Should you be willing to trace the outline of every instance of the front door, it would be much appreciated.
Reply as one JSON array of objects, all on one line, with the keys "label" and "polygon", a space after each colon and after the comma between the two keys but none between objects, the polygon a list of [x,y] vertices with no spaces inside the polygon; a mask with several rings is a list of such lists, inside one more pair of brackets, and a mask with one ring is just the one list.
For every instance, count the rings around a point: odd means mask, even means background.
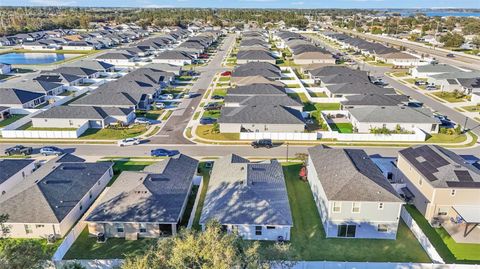
[{"label": "front door", "polygon": [[356,225],[339,225],[338,227],[337,236],[340,237],[355,237],[356,231]]}]

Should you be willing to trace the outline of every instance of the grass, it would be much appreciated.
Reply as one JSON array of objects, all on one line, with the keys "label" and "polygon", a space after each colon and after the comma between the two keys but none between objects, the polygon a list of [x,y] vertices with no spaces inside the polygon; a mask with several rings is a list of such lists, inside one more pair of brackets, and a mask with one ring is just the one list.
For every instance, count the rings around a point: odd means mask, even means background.
[{"label": "grass", "polygon": [[139,117],[144,117],[153,120],[158,120],[159,117],[163,114],[164,110],[151,110],[147,112],[136,112],[136,116]]},{"label": "grass", "polygon": [[116,140],[134,137],[138,136],[146,132],[148,128],[144,125],[135,125],[130,128],[125,128],[117,129],[113,128],[95,129],[87,129],[80,137],[80,139],[107,139]]},{"label": "grass", "polygon": [[434,92],[436,93],[432,93],[432,95],[444,100],[445,101],[453,103],[458,102],[463,102],[467,100],[462,96],[457,95],[453,92]]},{"label": "grass", "polygon": [[305,103],[309,102],[309,101],[307,97],[304,93],[288,93],[288,96],[299,101],[303,103]]},{"label": "grass", "polygon": [[318,110],[322,111],[329,110],[340,110],[340,103],[318,103],[314,105],[317,111]]},{"label": "grass", "polygon": [[38,242],[42,246],[42,250],[49,256],[52,256],[55,252],[60,244],[63,243],[61,239],[56,241],[52,244],[48,244],[46,239],[35,239],[17,238],[2,238],[2,240],[0,240],[0,249],[2,244],[7,242],[8,241],[20,242],[21,241],[30,241],[34,242],[34,241]]},{"label": "grass", "polygon": [[204,118],[208,117],[217,119],[219,118],[221,114],[220,110],[211,110],[209,111],[205,111],[202,116]]},{"label": "grass", "polygon": [[471,106],[467,106],[461,107],[463,109],[469,112],[479,112],[480,110],[480,104],[476,104],[478,105]]},{"label": "grass", "polygon": [[199,223],[200,217],[207,191],[207,187],[209,183],[210,175],[210,170],[209,168],[205,168],[205,162],[201,162],[199,165],[200,171],[200,173],[203,177],[203,186],[202,191],[201,191],[199,200],[195,214],[194,220],[192,225],[192,229],[199,231],[201,230],[201,227]]},{"label": "grass", "polygon": [[340,133],[353,133],[353,125],[350,123],[331,123],[329,124],[332,130],[333,131],[337,131]]},{"label": "grass", "polygon": [[114,175],[108,184],[110,187],[113,183],[123,171],[140,171],[144,169],[147,166],[156,162],[152,161],[132,161],[128,160],[130,161],[115,161],[113,167]]},{"label": "grass", "polygon": [[22,118],[26,116],[26,114],[11,114],[10,117],[2,121],[0,121],[0,128],[4,127]]},{"label": "grass", "polygon": [[189,196],[188,198],[186,207],[183,215],[179,224],[179,228],[186,228],[191,214],[192,212],[195,201],[199,188],[199,186],[195,185],[193,185]]},{"label": "grass", "polygon": [[291,242],[293,249],[301,261],[302,260],[357,261],[362,262],[368,261],[373,262],[430,262],[429,258],[408,228],[402,221],[400,222],[396,240],[372,239],[352,239],[326,238],[324,232],[320,217],[318,212],[308,183],[297,179],[301,165],[297,163],[287,163],[283,166],[286,179],[286,183],[293,220],[293,226],[291,232]]},{"label": "grass", "polygon": [[404,77],[409,75],[408,72],[404,71],[401,71],[397,72],[392,72],[391,75],[395,77]]},{"label": "grass", "polygon": [[17,129],[17,130],[36,131],[75,131],[78,129],[74,128],[64,128],[46,127],[33,127],[31,122],[27,122],[29,123],[23,125],[18,128]]},{"label": "grass", "polygon": [[328,97],[326,93],[324,92],[309,92],[310,96],[313,97],[319,97],[324,98]]},{"label": "grass", "polygon": [[239,140],[239,133],[217,133],[213,132],[213,125],[198,125],[196,129],[196,135],[200,138],[212,140]]},{"label": "grass", "polygon": [[212,96],[215,95],[226,96],[227,92],[227,88],[217,88],[213,91]]},{"label": "grass", "polygon": [[12,75],[0,74],[0,80],[8,79],[9,78],[14,77]]},{"label": "grass", "polygon": [[142,238],[138,240],[126,240],[122,238],[110,238],[104,243],[96,243],[96,237],[89,237],[88,228],[85,228],[66,254],[64,259],[105,259],[124,258],[128,255],[141,255],[149,246],[157,241],[157,239],[150,239]]},{"label": "grass", "polygon": [[229,82],[230,81],[230,77],[228,76],[223,76],[219,78],[218,81],[223,82]]},{"label": "grass", "polygon": [[286,86],[284,87],[289,88],[300,88],[302,87],[298,84],[286,84]]},{"label": "grass", "polygon": [[202,112],[199,111],[195,112],[195,113],[193,117],[193,120],[197,120],[199,117],[201,113]]},{"label": "grass", "polygon": [[474,244],[456,243],[444,228],[434,228],[430,226],[428,222],[420,212],[412,205],[407,205],[406,209],[417,223],[446,263],[480,263],[480,244]]},{"label": "grass", "polygon": [[438,133],[440,134],[430,134],[430,136],[431,137],[427,138],[426,142],[431,143],[461,143],[465,141],[466,141],[467,137],[465,134],[458,135],[454,135],[442,134]]},{"label": "grass", "polygon": [[171,115],[173,112],[173,110],[167,110],[165,114],[163,115],[162,120],[164,121],[168,119]]}]

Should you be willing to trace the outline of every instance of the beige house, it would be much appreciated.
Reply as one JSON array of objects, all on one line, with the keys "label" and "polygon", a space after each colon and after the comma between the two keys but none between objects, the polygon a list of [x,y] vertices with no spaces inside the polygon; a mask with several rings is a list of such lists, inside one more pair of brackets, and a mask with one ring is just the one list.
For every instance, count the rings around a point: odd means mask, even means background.
[{"label": "beige house", "polygon": [[314,64],[335,64],[335,60],[332,56],[331,54],[326,53],[318,51],[307,51],[307,52],[296,54],[293,55],[293,59],[295,64],[303,65]]},{"label": "beige house", "polygon": [[113,176],[113,162],[103,162],[87,163],[82,159],[69,154],[65,154],[47,162],[0,198],[0,214],[8,214],[8,221],[4,224],[10,228],[9,237],[16,238],[46,238],[53,237],[60,238],[64,237],[100,194]]},{"label": "beige house", "polygon": [[[406,196],[425,217],[432,225],[436,223],[441,223],[454,238],[456,241],[455,230],[466,237],[471,232],[477,232],[480,244],[480,233],[479,229],[474,227],[480,222],[480,169],[467,162],[461,157],[453,152],[439,146],[425,145],[403,149],[399,153],[397,166],[405,176],[406,189],[403,189]],[[462,229],[458,228],[463,224]]]},{"label": "beige house", "polygon": [[148,166],[142,171],[124,171],[105,194],[98,205],[87,218],[89,234],[94,235],[102,234],[108,237],[124,238],[130,240],[147,237],[152,238],[164,236],[175,235],[179,224],[183,217],[198,165],[198,161],[185,155],[181,154]]}]

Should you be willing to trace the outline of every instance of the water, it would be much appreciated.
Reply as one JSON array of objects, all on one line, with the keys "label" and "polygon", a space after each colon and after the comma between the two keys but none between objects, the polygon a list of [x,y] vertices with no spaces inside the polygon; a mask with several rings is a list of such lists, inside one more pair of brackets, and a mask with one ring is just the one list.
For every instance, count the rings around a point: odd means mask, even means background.
[{"label": "water", "polygon": [[79,56],[81,54],[68,54],[46,53],[20,53],[14,52],[12,53],[8,53],[0,55],[0,63],[17,64],[21,65],[36,64],[47,64],[56,62],[60,61]]},{"label": "water", "polygon": [[420,11],[416,12],[401,12],[400,14],[403,16],[407,16],[414,15],[417,13],[424,13],[426,16],[431,17],[439,16],[442,17],[446,16],[465,17],[480,17],[480,12],[452,12],[444,11],[446,12],[436,11],[427,11],[425,12]]}]

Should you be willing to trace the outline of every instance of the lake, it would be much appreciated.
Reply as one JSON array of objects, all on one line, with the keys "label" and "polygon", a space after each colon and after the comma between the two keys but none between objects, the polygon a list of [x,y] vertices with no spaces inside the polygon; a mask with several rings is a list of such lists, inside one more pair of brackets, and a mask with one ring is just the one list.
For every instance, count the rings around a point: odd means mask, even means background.
[{"label": "lake", "polygon": [[69,54],[47,53],[23,53],[11,52],[13,53],[0,54],[0,63],[17,64],[21,65],[34,64],[47,64],[65,60],[76,57],[82,54]]}]

